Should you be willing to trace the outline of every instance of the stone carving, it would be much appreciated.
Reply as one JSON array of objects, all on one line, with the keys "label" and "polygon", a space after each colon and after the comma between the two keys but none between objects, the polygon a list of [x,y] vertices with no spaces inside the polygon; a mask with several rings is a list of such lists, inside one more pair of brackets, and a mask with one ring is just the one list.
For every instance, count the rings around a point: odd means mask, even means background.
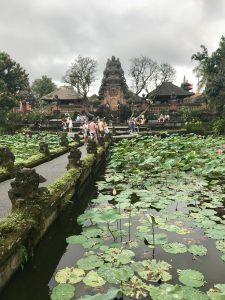
[{"label": "stone carving", "polygon": [[96,156],[97,152],[97,146],[96,142],[92,139],[90,139],[88,140],[87,149],[87,153],[90,154],[95,154]]},{"label": "stone carving", "polygon": [[67,137],[67,133],[66,132],[62,132],[60,135],[60,146],[67,147],[69,146],[68,138]]},{"label": "stone carving", "polygon": [[77,148],[75,147],[70,150],[70,154],[68,156],[69,164],[68,162],[67,169],[69,169],[73,167],[80,166],[81,164],[81,160],[80,162],[81,156],[81,151]]},{"label": "stone carving", "polygon": [[21,206],[22,204],[26,203],[30,203],[36,200],[41,196],[42,196],[44,192],[47,192],[47,188],[39,188],[39,183],[44,182],[47,180],[42,176],[37,173],[36,173],[35,169],[24,168],[18,171],[17,171],[15,179],[11,184],[11,188],[8,192],[9,197],[12,203],[12,209],[17,208]]},{"label": "stone carving", "polygon": [[74,141],[80,144],[81,140],[79,135],[78,134],[74,134],[73,139]]},{"label": "stone carving", "polygon": [[1,147],[0,150],[0,166],[9,169],[7,170],[14,168],[15,157],[14,155],[8,147]]},{"label": "stone carving", "polygon": [[98,143],[100,146],[104,146],[105,140],[106,139],[102,136],[99,136],[98,139]]},{"label": "stone carving", "polygon": [[50,154],[49,147],[48,149],[48,144],[44,142],[40,142],[39,145],[39,152],[45,154],[43,155],[49,156]]}]

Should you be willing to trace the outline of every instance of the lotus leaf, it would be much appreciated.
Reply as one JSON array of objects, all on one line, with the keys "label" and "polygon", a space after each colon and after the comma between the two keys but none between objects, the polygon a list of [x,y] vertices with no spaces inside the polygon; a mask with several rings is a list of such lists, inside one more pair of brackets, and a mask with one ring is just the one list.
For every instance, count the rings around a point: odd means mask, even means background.
[{"label": "lotus leaf", "polygon": [[205,232],[206,236],[207,236],[214,239],[219,240],[224,240],[225,238],[225,226],[222,228],[224,228],[222,231],[220,227],[219,229],[217,225],[215,228],[211,229],[207,229]]},{"label": "lotus leaf", "polygon": [[221,258],[225,263],[225,255],[224,253],[221,257]]},{"label": "lotus leaf", "polygon": [[178,270],[179,277],[179,281],[186,285],[190,287],[200,287],[204,285],[204,278],[203,274],[198,271],[189,269],[185,269],[187,270]]},{"label": "lotus leaf", "polygon": [[84,270],[89,270],[99,267],[104,264],[104,262],[99,256],[95,255],[92,255],[88,256],[89,257],[79,259],[77,262],[78,267]]},{"label": "lotus leaf", "polygon": [[87,241],[87,238],[85,236],[81,235],[73,235],[75,236],[71,236],[66,239],[67,243],[72,244],[82,244]]},{"label": "lotus leaf", "polygon": [[225,298],[225,284],[216,284],[213,289],[210,289],[207,293],[207,294],[211,300],[224,300]]},{"label": "lotus leaf", "polygon": [[175,243],[171,243],[165,244],[162,246],[165,252],[171,253],[174,254],[183,253],[187,252],[187,249],[186,245],[182,244],[183,243],[173,242]]},{"label": "lotus leaf", "polygon": [[134,275],[134,273],[131,267],[127,266],[122,266],[118,268],[111,267],[109,263],[109,265],[105,264],[107,265],[104,265],[98,269],[97,273],[108,282],[114,284],[118,284],[122,282],[127,281]]},{"label": "lotus leaf", "polygon": [[149,286],[146,285],[142,280],[135,276],[133,276],[131,280],[128,282],[123,284],[122,287],[122,292],[127,296],[136,299],[140,299],[146,297],[148,294]]},{"label": "lotus leaf", "polygon": [[75,287],[70,284],[64,284],[62,283],[53,288],[51,296],[51,300],[69,300],[73,298],[75,290]]},{"label": "lotus leaf", "polygon": [[85,228],[85,229],[82,234],[84,236],[88,238],[97,237],[101,236],[102,232],[102,230],[96,227],[88,227],[90,228]]},{"label": "lotus leaf", "polygon": [[220,241],[216,241],[216,248],[220,251],[224,253],[225,253],[225,241],[219,240]]},{"label": "lotus leaf", "polygon": [[149,260],[146,260],[141,262],[142,266],[143,264],[144,269],[138,271],[139,276],[144,279],[148,281],[158,282],[159,280],[163,281],[167,281],[171,279],[172,277],[170,273],[168,273],[168,271],[171,267],[171,265],[164,261]]},{"label": "lotus leaf", "polygon": [[105,284],[106,282],[103,278],[98,275],[98,273],[92,270],[93,271],[89,271],[85,277],[83,278],[83,282],[88,286],[95,287],[99,287]]},{"label": "lotus leaf", "polygon": [[207,248],[201,245],[192,245],[188,248],[188,252],[189,252],[196,256],[203,256],[207,254]]},{"label": "lotus leaf", "polygon": [[167,235],[163,233],[158,233],[160,234],[155,234],[154,236],[154,240],[152,235],[150,236],[145,237],[146,241],[150,244],[161,245],[166,244],[168,241]]},{"label": "lotus leaf", "polygon": [[149,292],[150,290],[150,295],[153,300],[160,300],[164,299],[169,300],[184,300],[183,293],[183,291],[181,287],[177,285],[163,284],[158,287],[154,286],[150,287]]},{"label": "lotus leaf", "polygon": [[185,300],[209,300],[208,295],[194,288],[186,286],[182,286],[183,293],[184,297]]},{"label": "lotus leaf", "polygon": [[81,269],[75,268],[71,268],[67,267],[63,269],[58,271],[56,274],[55,279],[58,283],[67,283],[74,284],[80,282],[85,274],[85,272]]},{"label": "lotus leaf", "polygon": [[116,265],[122,264],[126,264],[130,262],[132,257],[136,255],[135,254],[133,251],[125,249],[112,248],[108,248],[110,249],[106,250],[103,256],[104,260],[108,262],[111,262]]},{"label": "lotus leaf", "polygon": [[88,240],[83,243],[83,247],[86,248],[87,248],[90,249],[88,248],[96,249],[100,247],[104,243],[102,239],[98,238],[89,238]]},{"label": "lotus leaf", "polygon": [[99,223],[111,223],[116,221],[120,219],[121,217],[121,215],[116,211],[118,210],[112,209],[106,209],[108,210],[104,210],[100,211],[93,216],[92,219],[94,222]]},{"label": "lotus leaf", "polygon": [[79,300],[111,300],[115,298],[120,290],[115,288],[110,288],[112,289],[109,289],[107,293],[102,294],[98,293],[98,294],[92,296],[88,295],[83,296],[78,299]]}]

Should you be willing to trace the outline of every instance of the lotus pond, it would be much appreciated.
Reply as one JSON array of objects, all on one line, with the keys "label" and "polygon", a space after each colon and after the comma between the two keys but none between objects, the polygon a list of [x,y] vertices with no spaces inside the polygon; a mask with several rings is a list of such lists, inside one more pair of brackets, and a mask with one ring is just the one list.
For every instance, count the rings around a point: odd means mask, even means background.
[{"label": "lotus pond", "polygon": [[[12,151],[16,158],[16,162],[17,164],[25,162],[30,156],[38,155],[39,153],[39,144],[40,142],[44,142],[48,143],[50,152],[51,151],[53,151],[60,147],[60,139],[58,135],[56,134],[47,133],[43,133],[39,132],[41,133],[33,134],[30,136],[25,135],[21,133],[22,134],[8,135],[1,135],[0,138],[0,147],[9,147],[11,151]],[[71,142],[73,141],[70,137],[69,140]]]},{"label": "lotus pond", "polygon": [[225,156],[223,152],[223,139],[203,138],[191,135],[186,137],[173,136],[163,139],[153,137],[124,140],[113,147],[107,167],[105,180],[97,183],[99,192],[98,197],[91,200],[91,205],[77,220],[83,227],[82,234],[68,237],[67,242],[73,245],[75,252],[77,247],[83,247],[83,256],[71,265],[57,271],[55,275],[55,281],[59,284],[54,287],[50,299],[113,299],[120,296],[135,299],[225,299],[225,223],[224,202]]},{"label": "lotus pond", "polygon": [[204,138],[193,135],[181,136],[172,135],[163,139],[156,137],[142,137],[125,140],[113,145],[106,168],[105,176],[97,183],[98,195],[90,200],[88,207],[74,222],[74,227],[76,222],[81,226],[81,234],[67,236],[67,250],[61,260],[49,284],[52,288],[51,295],[45,299],[60,300],[78,299],[91,300],[130,299],[177,300],[225,300],[225,213],[224,208],[225,192],[224,188],[225,174],[225,157],[223,139],[210,137]]}]

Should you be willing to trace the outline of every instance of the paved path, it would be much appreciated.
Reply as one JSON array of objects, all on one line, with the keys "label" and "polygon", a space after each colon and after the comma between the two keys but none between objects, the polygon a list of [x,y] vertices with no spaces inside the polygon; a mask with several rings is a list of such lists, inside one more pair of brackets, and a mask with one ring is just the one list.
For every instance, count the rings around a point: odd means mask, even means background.
[{"label": "paved path", "polygon": [[[46,182],[43,183],[39,186],[47,186],[53,182],[65,172],[68,161],[68,153],[65,154],[60,156],[48,162],[47,162],[35,167],[36,172],[46,178]],[[8,196],[8,190],[11,188],[10,183],[15,179],[11,179],[0,183],[0,219],[8,215],[11,210],[11,202]],[[82,153],[82,157],[86,155],[86,146],[82,146],[78,148],[80,149]]]}]

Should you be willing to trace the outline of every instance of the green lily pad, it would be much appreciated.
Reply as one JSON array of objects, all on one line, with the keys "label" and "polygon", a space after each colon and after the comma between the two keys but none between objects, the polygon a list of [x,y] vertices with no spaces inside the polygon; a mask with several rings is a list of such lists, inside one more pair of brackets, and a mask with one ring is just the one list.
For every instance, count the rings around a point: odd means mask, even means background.
[{"label": "green lily pad", "polygon": [[158,282],[159,280],[164,281],[166,281],[171,280],[172,276],[168,271],[171,267],[171,265],[164,261],[157,261],[153,259],[154,260],[146,260],[141,262],[141,263],[143,267],[142,269],[139,269],[138,273],[140,277],[148,281]]},{"label": "green lily pad", "polygon": [[71,236],[66,239],[66,242],[70,244],[82,244],[87,241],[87,238],[85,236],[81,235],[73,235],[75,236]]},{"label": "green lily pad", "polygon": [[190,287],[200,287],[204,285],[204,278],[203,274],[198,271],[193,270],[189,269],[185,269],[187,270],[178,270],[179,277],[179,281],[186,285]]},{"label": "green lily pad", "polygon": [[219,240],[220,241],[216,241],[216,248],[220,251],[224,253],[225,253],[225,241]]},{"label": "green lily pad", "polygon": [[124,264],[128,264],[135,255],[135,254],[133,251],[125,249],[114,248],[110,248],[106,250],[102,257],[103,257],[105,261],[110,262],[116,265]]},{"label": "green lily pad", "polygon": [[113,300],[117,295],[120,290],[115,288],[110,288],[112,289],[109,289],[107,293],[102,294],[98,293],[98,294],[92,296],[88,295],[83,296],[76,300]]},{"label": "green lily pad", "polygon": [[58,283],[67,283],[74,284],[80,282],[85,274],[85,272],[81,269],[75,268],[71,268],[67,267],[63,269],[58,271],[56,274],[55,279]]},{"label": "green lily pad", "polygon": [[146,234],[145,237],[146,240],[149,244],[154,245],[152,244],[158,245],[162,245],[167,243],[168,241],[167,235],[164,233],[158,233],[160,234],[155,234],[154,236],[154,240],[152,235],[146,237]]},{"label": "green lily pad", "polygon": [[188,248],[188,252],[189,252],[196,256],[203,256],[207,254],[207,248],[201,245],[192,245]]},{"label": "green lily pad", "polygon": [[100,238],[90,238],[88,239],[82,244],[84,248],[89,249],[96,249],[100,247],[100,246],[104,244],[104,241]]},{"label": "green lily pad", "polygon": [[224,300],[225,298],[225,284],[216,284],[213,289],[210,289],[207,293],[207,294],[211,300]]},{"label": "green lily pad", "polygon": [[184,298],[186,300],[209,300],[209,299],[206,293],[204,293],[194,288],[186,286],[182,286],[181,289],[182,287]]},{"label": "green lily pad", "polygon": [[53,288],[51,296],[51,300],[69,300],[73,298],[75,290],[75,287],[70,284],[64,284],[62,283]]},{"label": "green lily pad", "polygon": [[103,278],[99,276],[97,272],[93,271],[89,271],[85,277],[83,278],[83,282],[88,286],[95,287],[99,287],[105,284],[106,282]]},{"label": "green lily pad", "polygon": [[154,286],[151,286],[149,290],[151,298],[154,300],[160,300],[164,299],[169,300],[182,300],[184,299],[183,295],[183,291],[181,287],[177,285],[165,284],[163,284],[158,287]]},{"label": "green lily pad", "polygon": [[187,246],[184,244],[176,242],[172,243],[165,244],[162,246],[165,252],[171,253],[174,254],[183,253],[187,252]]},{"label": "green lily pad", "polygon": [[134,275],[134,272],[131,267],[127,266],[122,266],[118,268],[112,267],[112,265],[110,264],[106,264],[104,265],[98,269],[97,273],[108,282],[114,284],[118,284],[122,282],[127,281]]},{"label": "green lily pad", "polygon": [[141,299],[146,297],[148,294],[149,286],[146,285],[142,280],[135,276],[133,276],[131,280],[128,282],[123,284],[122,289],[122,293],[131,298],[137,299]]},{"label": "green lily pad", "polygon": [[99,267],[104,264],[103,258],[102,260],[99,256],[95,255],[91,255],[89,256],[88,257],[79,259],[77,262],[78,267],[84,270],[89,270]]}]

